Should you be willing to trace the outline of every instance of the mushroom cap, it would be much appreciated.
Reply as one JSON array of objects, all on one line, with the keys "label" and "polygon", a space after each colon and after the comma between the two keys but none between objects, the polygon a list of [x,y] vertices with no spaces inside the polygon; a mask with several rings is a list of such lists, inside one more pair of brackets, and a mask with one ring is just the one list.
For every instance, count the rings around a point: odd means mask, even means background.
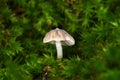
[{"label": "mushroom cap", "polygon": [[69,34],[64,30],[57,28],[56,29],[49,31],[45,36],[43,40],[43,43],[50,43],[55,44],[56,41],[61,41],[62,43],[62,45],[70,45],[68,46],[76,44],[75,43],[75,41],[71,35]]}]

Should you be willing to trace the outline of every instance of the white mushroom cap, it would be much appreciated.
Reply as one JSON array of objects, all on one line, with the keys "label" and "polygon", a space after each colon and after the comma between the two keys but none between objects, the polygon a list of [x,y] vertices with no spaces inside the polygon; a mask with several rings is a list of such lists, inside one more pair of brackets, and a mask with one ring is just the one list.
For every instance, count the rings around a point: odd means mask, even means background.
[{"label": "white mushroom cap", "polygon": [[70,45],[68,46],[76,44],[75,43],[75,41],[71,35],[69,34],[64,30],[57,28],[54,30],[52,30],[48,32],[45,36],[43,40],[44,43],[50,43],[55,44],[56,41],[61,41],[62,43],[62,45]]}]

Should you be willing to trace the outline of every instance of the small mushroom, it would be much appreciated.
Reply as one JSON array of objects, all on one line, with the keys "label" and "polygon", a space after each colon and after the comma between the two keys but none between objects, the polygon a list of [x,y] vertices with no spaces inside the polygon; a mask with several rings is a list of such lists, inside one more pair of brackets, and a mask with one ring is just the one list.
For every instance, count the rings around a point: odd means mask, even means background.
[{"label": "small mushroom", "polygon": [[57,57],[58,59],[62,59],[63,58],[62,45],[66,45],[70,46],[75,44],[75,41],[71,35],[69,34],[64,30],[57,28],[56,29],[49,31],[45,36],[43,40],[43,43],[51,43],[56,45],[57,53]]}]

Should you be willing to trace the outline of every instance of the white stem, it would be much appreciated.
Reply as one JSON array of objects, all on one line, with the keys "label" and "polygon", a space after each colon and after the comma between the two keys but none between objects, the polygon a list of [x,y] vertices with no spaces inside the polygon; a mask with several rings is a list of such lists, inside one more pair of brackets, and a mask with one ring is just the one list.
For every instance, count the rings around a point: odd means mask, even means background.
[{"label": "white stem", "polygon": [[60,41],[56,41],[56,45],[57,53],[57,58],[60,59],[63,57],[62,46]]}]

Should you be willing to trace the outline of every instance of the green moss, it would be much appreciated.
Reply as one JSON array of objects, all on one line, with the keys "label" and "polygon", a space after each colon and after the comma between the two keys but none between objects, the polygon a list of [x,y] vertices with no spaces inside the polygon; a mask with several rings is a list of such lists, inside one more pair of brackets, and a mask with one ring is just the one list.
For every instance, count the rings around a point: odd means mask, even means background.
[{"label": "green moss", "polygon": [[[13,0],[0,0],[0,80],[33,80],[45,78],[48,78],[48,80],[118,80],[119,74],[120,64],[119,60],[120,56],[120,27],[120,11],[119,0],[86,0],[88,1],[80,0]],[[73,36],[75,40],[75,45],[70,47],[64,46],[63,48],[64,58],[60,61],[56,59],[56,50],[55,45],[49,44],[44,44],[43,39],[46,33],[52,29],[57,27],[61,28],[65,30]],[[50,68],[47,75],[45,76],[46,71],[44,66],[49,66]]]}]

